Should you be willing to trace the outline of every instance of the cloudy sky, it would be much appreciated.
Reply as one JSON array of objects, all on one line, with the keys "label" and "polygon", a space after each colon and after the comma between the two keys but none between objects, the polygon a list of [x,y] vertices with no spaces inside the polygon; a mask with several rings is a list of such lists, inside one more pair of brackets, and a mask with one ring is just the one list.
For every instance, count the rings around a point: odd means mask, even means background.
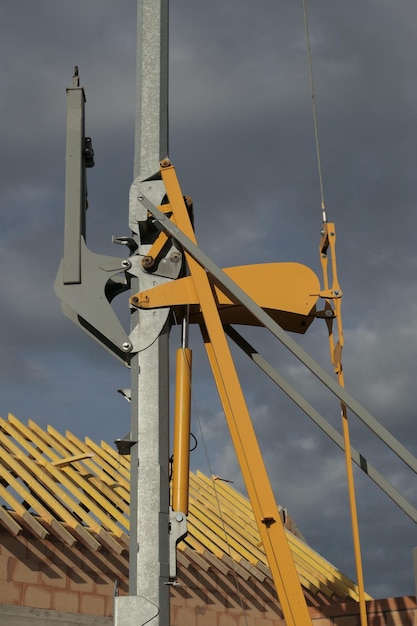
[{"label": "cloudy sky", "polygon": [[[128,193],[133,174],[135,93],[136,0],[17,0],[0,6],[2,85],[0,97],[0,218],[1,313],[0,414],[14,413],[17,417],[111,442],[129,431],[129,406],[115,389],[129,386],[129,371],[62,316],[53,285],[63,248],[66,87],[70,85],[74,65],[78,65],[87,97],[87,134],[93,137],[97,166],[89,172],[88,245],[93,251],[122,257],[123,251],[111,243],[111,235],[128,235]],[[326,204],[329,219],[337,224],[339,277],[342,285],[345,338],[344,365],[347,389],[416,455],[417,263],[417,190],[415,173],[417,164],[417,5],[410,0],[348,2],[317,0],[308,8]],[[276,261],[303,262],[319,274],[320,193],[315,152],[302,0],[213,0],[209,3],[172,0],[170,11],[170,151],[185,193],[193,195],[197,236],[202,249],[220,266]],[[246,396],[278,501],[290,511],[310,544],[345,573],[355,578],[343,454],[245,358],[234,351]],[[359,470],[356,475],[366,590],[377,598],[414,593],[411,549],[417,544],[414,524]],[[192,457],[192,467],[231,479],[240,490],[244,488],[197,333],[191,333],[195,357],[193,400],[193,430],[200,444]],[[251,329],[248,336],[260,351],[340,430],[339,404],[278,344],[273,344],[263,331]],[[352,444],[416,506],[414,476],[352,415]],[[319,319],[299,341],[330,372],[327,338]],[[118,302],[119,315],[128,319],[127,299]],[[178,345],[179,334],[175,327],[171,334],[173,352]]]}]

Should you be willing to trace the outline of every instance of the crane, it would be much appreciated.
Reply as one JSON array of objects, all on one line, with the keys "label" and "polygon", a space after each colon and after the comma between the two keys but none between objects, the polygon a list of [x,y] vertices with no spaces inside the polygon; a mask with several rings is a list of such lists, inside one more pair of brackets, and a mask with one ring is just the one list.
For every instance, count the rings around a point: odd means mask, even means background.
[{"label": "crane", "polygon": [[[332,287],[325,281],[324,287],[311,269],[296,263],[276,263],[221,269],[199,248],[193,226],[193,204],[180,187],[176,171],[168,156],[168,0],[138,0],[138,71],[134,177],[129,196],[129,236],[112,238],[129,253],[120,258],[96,254],[87,248],[86,215],[86,170],[95,164],[91,138],[85,136],[85,93],[76,68],[72,85],[67,91],[67,141],[64,257],[54,286],[67,316],[132,370],[132,388],[126,392],[132,405],[131,432],[117,443],[121,452],[131,454],[131,527],[129,596],[115,598],[115,626],[127,626],[139,623],[169,626],[169,587],[176,579],[176,546],[187,534],[191,355],[187,337],[189,324],[198,323],[209,360],[286,621],[289,626],[306,626],[311,622],[278,509],[229,348],[227,336],[237,343],[343,450],[345,441],[241,336],[234,326],[251,324],[262,325],[298,359],[348,408],[352,411],[411,468],[417,472],[417,460],[325,370],[297,344],[288,332],[305,333],[315,318],[324,318],[328,324],[340,318],[339,305],[342,293],[334,270]],[[177,396],[175,416],[172,498],[169,481],[168,343],[173,311],[182,328],[182,345],[177,354]],[[416,522],[417,511],[353,448],[348,455]],[[131,329],[126,333],[110,305],[113,298],[130,291]],[[328,252],[334,268],[335,225],[324,225],[319,250],[326,263]],[[341,344],[339,340],[332,349],[337,366]]]}]

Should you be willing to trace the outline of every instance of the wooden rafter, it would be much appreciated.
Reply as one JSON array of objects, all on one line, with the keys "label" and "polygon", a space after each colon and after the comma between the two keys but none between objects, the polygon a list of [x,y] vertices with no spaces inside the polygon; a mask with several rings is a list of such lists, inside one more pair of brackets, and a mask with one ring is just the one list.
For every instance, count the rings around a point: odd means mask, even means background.
[{"label": "wooden rafter", "polygon": [[[0,525],[15,536],[27,532],[40,542],[50,535],[70,547],[83,546],[97,554],[103,548],[117,556],[128,549],[129,518],[129,458],[120,454],[105,442],[98,444],[86,438],[84,442],[68,431],[63,435],[50,425],[45,430],[30,420],[27,426],[10,414],[7,420],[0,418],[0,445],[2,449],[0,465]],[[238,574],[242,582],[252,577],[260,583],[272,583],[271,577],[253,513],[248,500],[226,482],[209,478],[198,471],[190,474],[190,499],[189,532],[185,544],[180,544],[179,565],[186,568],[192,566],[206,572],[215,567],[221,575]],[[308,546],[302,539],[287,531],[288,539],[300,580],[311,603],[350,599],[357,600],[358,592],[355,584]]]}]

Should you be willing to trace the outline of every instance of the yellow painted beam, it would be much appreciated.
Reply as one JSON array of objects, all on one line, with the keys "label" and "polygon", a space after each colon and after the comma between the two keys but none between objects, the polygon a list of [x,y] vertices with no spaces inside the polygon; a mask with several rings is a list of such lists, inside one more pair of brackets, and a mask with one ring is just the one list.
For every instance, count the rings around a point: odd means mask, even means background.
[{"label": "yellow painted beam", "polygon": [[[283,526],[277,510],[275,499],[244,398],[219,315],[215,298],[206,271],[186,252],[187,261],[204,319],[203,339],[226,417],[236,453],[258,526],[287,626],[311,626],[311,620]],[[162,177],[177,225],[187,236],[195,242],[194,232],[185,206],[174,168],[169,164],[163,163],[161,169]]]},{"label": "yellow painted beam", "polygon": [[[60,491],[55,482],[51,480],[41,471],[36,463],[21,452],[19,448],[8,437],[7,440],[3,445],[2,455],[5,461],[27,485],[29,489],[41,503],[45,503],[47,507],[54,511],[55,515],[67,524],[74,532],[84,544],[95,550],[99,550],[100,544],[90,534],[74,517],[73,512],[78,512],[71,507],[70,501],[68,510],[60,501],[56,499],[55,494],[60,496]],[[4,420],[0,419],[0,425],[3,425]]]},{"label": "yellow painted beam", "polygon": [[77,462],[80,461],[90,458],[91,458],[95,455],[92,453],[84,453],[82,454],[74,455],[72,456],[57,460],[53,462],[52,463],[53,466],[61,468],[65,467],[69,465],[72,465]]},{"label": "yellow painted beam", "polygon": [[[89,450],[93,449],[95,454],[94,461],[94,472],[96,472],[95,466],[98,466],[105,477],[108,476],[110,479],[109,486],[113,489],[115,489],[122,499],[126,502],[130,502],[130,487],[129,480],[120,474],[120,468],[110,465],[104,457],[105,453],[99,446],[95,444],[95,449],[89,445],[83,443],[74,435],[68,431],[66,431],[66,437],[71,442],[78,446],[84,447]],[[99,477],[103,477],[101,473]],[[102,480],[106,480],[104,476]]]},{"label": "yellow painted beam", "polygon": [[[31,471],[32,477],[30,484],[31,489],[35,491],[40,481],[44,484],[51,494],[56,494],[61,501],[65,503],[67,513],[71,511],[77,514],[94,532],[98,533],[100,529],[100,525],[95,519],[90,516],[88,512],[79,505],[79,497],[75,501],[73,491],[65,485],[65,479],[61,472],[51,466],[38,450],[21,436],[21,435],[11,424],[6,423],[0,418],[0,424],[21,446],[25,448],[33,458],[26,455],[12,441],[8,439],[5,445],[14,453],[17,459]],[[52,503],[57,501],[52,497]],[[42,465],[42,471],[38,466]],[[67,490],[61,488],[65,486]]]},{"label": "yellow painted beam", "polygon": [[[112,476],[105,472],[101,465],[97,461],[97,454],[88,449],[84,444],[84,452],[52,427],[48,425],[47,430],[48,434],[55,440],[61,442],[74,456],[69,458],[75,459],[73,462],[77,470],[83,478],[92,484],[99,494],[105,497],[109,504],[121,510],[125,517],[123,525],[128,531],[129,527],[129,492],[125,490],[121,493],[119,493],[121,487],[114,482],[114,471]],[[82,457],[82,463],[76,463],[76,456]],[[52,464],[57,465],[57,461]]]},{"label": "yellow painted beam", "polygon": [[116,455],[115,451],[112,450],[110,446],[105,446],[103,441],[101,447],[94,442],[90,438],[86,437],[85,441],[90,448],[92,449],[111,471],[116,472],[126,481],[126,485],[129,485],[130,475],[130,465],[126,465],[126,461],[122,455]]},{"label": "yellow painted beam", "polygon": [[[86,514],[82,504],[88,512],[95,516],[99,522],[90,515],[87,516],[92,529],[98,534],[102,525],[117,536],[122,535],[123,531],[117,522],[126,523],[126,517],[109,502],[86,480],[72,467],[56,468],[52,463],[47,461],[33,444],[39,447],[43,453],[48,455],[51,461],[59,460],[58,455],[53,451],[51,439],[45,431],[35,434],[14,418],[13,426],[11,420],[8,424],[8,429],[23,448],[41,464],[45,470],[57,483],[62,485],[80,504],[76,505],[78,511],[83,511],[82,515],[78,514],[83,519]],[[61,490],[64,495],[64,502],[68,499],[67,493]]]}]

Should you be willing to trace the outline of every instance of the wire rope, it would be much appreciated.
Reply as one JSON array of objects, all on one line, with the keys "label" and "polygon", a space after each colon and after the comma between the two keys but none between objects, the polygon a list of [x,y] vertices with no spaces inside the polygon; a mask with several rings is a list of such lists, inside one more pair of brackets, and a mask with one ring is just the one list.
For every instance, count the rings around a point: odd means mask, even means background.
[{"label": "wire rope", "polygon": [[323,223],[327,222],[326,206],[325,203],[323,178],[321,158],[319,137],[317,109],[316,102],[311,50],[308,17],[307,0],[303,0],[303,7],[306,41],[309,73],[309,77],[311,92],[312,109],[316,151],[317,164],[320,190],[322,218]]}]

